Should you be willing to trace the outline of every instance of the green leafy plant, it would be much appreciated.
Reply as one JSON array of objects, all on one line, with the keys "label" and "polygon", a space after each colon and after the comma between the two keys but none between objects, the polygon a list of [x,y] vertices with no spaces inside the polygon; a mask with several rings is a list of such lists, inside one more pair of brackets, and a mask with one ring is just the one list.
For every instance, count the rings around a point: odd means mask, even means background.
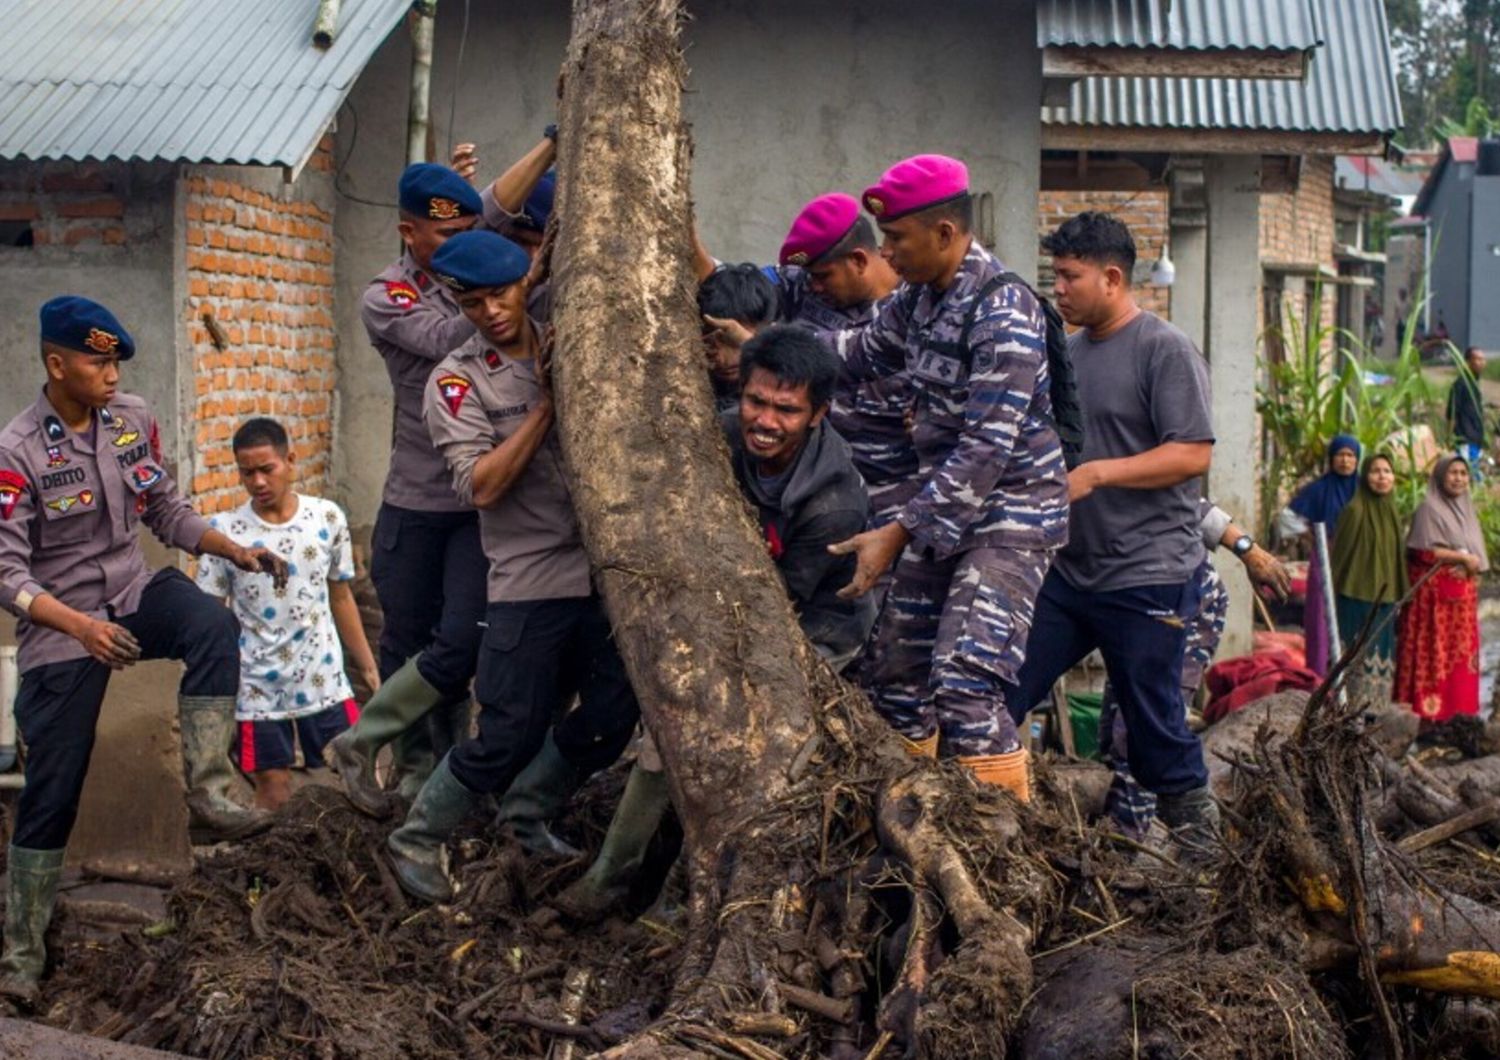
[{"label": "green leafy plant", "polygon": [[[1336,434],[1350,434],[1359,441],[1366,456],[1382,448],[1390,453],[1396,465],[1399,505],[1406,514],[1420,502],[1427,481],[1418,450],[1418,428],[1429,425],[1437,442],[1446,441],[1441,394],[1423,373],[1422,349],[1414,340],[1421,309],[1420,297],[1404,329],[1405,338],[1394,360],[1381,361],[1352,333],[1289,313],[1285,326],[1268,329],[1261,346],[1261,383],[1257,392],[1257,407],[1268,444],[1261,481],[1260,507],[1266,531],[1295,487],[1325,470],[1327,443]],[[1266,355],[1271,344],[1284,351],[1279,359]],[[1461,365],[1461,359],[1450,345],[1447,356]]]}]

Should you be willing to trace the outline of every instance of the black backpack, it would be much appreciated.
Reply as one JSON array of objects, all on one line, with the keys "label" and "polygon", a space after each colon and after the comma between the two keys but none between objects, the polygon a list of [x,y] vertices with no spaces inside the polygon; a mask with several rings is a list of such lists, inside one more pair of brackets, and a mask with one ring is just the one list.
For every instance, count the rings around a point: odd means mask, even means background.
[{"label": "black backpack", "polygon": [[[1018,274],[1007,271],[992,277],[977,292],[965,316],[958,341],[951,350],[945,348],[942,352],[950,352],[960,361],[964,374],[968,373],[972,356],[969,340],[978,310],[989,296],[1006,284],[1018,284],[1030,292],[1040,305],[1045,319],[1045,342],[1050,381],[1052,424],[1058,435],[1066,466],[1070,471],[1080,463],[1084,439],[1083,415],[1077,392],[1077,381],[1068,351],[1065,324],[1055,307]],[[914,286],[909,293],[908,313],[913,312],[921,290]]]}]

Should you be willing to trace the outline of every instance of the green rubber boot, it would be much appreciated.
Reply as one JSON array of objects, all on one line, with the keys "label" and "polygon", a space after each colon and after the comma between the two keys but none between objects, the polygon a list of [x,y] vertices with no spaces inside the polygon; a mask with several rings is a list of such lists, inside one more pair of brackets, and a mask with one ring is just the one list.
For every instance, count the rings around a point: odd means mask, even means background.
[{"label": "green rubber boot", "polygon": [[507,828],[522,847],[532,853],[580,859],[584,852],[559,838],[551,831],[550,822],[561,815],[585,778],[559,751],[549,730],[541,749],[511,784],[500,803],[497,824]]},{"label": "green rubber boot", "polygon": [[46,956],[44,937],[54,909],[55,898],[63,867],[64,850],[31,850],[10,846],[8,853],[8,863],[3,954],[0,958],[0,994],[16,1001],[29,1008],[34,1005],[39,993],[38,984],[44,969]]},{"label": "green rubber boot", "polygon": [[338,774],[347,798],[361,812],[376,818],[387,817],[392,809],[390,800],[376,780],[375,760],[381,748],[399,736],[441,702],[445,697],[421,676],[414,656],[387,680],[365,705],[356,724],[328,743],[324,758]]},{"label": "green rubber boot", "polygon": [[468,737],[471,714],[471,701],[467,688],[459,696],[446,699],[401,733],[392,743],[392,773],[387,783],[404,805],[409,806],[441,758]]},{"label": "green rubber boot", "polygon": [[601,920],[628,897],[630,887],[670,801],[665,773],[647,771],[637,763],[632,769],[623,794],[597,857],[586,873],[557,896],[552,903],[561,913],[575,921],[589,923]]},{"label": "green rubber boot", "polygon": [[179,715],[190,839],[195,845],[238,840],[267,831],[273,822],[273,814],[263,809],[242,806],[229,795],[236,783],[236,773],[229,757],[235,731],[235,697],[179,696]]},{"label": "green rubber boot", "polygon": [[454,890],[447,871],[445,842],[479,801],[479,796],[464,786],[449,770],[449,758],[444,756],[416,797],[404,822],[386,841],[398,883],[412,896],[429,903],[443,903],[452,900]]}]

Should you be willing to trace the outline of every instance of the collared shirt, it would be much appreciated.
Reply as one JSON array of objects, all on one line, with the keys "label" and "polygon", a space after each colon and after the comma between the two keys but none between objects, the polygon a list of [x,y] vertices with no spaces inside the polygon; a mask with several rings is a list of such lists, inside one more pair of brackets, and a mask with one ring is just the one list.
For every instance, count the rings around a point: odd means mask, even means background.
[{"label": "collared shirt", "polygon": [[[382,499],[393,506],[421,511],[462,511],[467,507],[455,497],[444,461],[434,448],[422,419],[422,394],[435,363],[472,337],[475,329],[463,315],[452,293],[407,252],[368,284],[361,305],[361,317],[371,342],[384,361],[394,392],[394,432],[388,472]],[[498,228],[510,217],[494,199],[488,187],[479,196],[486,210],[480,222],[483,227]]]},{"label": "collared shirt", "polygon": [[209,524],[194,512],[162,465],[157,423],[144,399],[122,392],[111,405],[94,413],[91,437],[72,433],[44,394],[0,431],[0,605],[18,617],[19,667],[23,673],[39,665],[87,657],[82,644],[65,633],[31,624],[26,618],[33,598],[47,593],[77,611],[102,619],[134,613],[150,576],[136,532],[142,521],[165,545],[195,552]]},{"label": "collared shirt", "polygon": [[[930,548],[941,558],[974,548],[1056,549],[1067,541],[1067,474],[1052,417],[1046,356],[1045,321],[1038,301],[1022,284],[1003,284],[975,307],[979,290],[1005,267],[975,240],[952,283],[943,291],[904,284],[882,304],[876,320],[862,329],[839,332],[834,344],[851,378],[885,378],[906,370],[916,397],[913,439],[918,456],[920,488],[897,516],[918,548]],[[972,307],[974,311],[966,352],[955,349]]]},{"label": "collared shirt", "polygon": [[[588,558],[584,549],[564,471],[562,455],[555,430],[550,429],[518,480],[494,507],[479,509],[482,545],[489,563],[488,600],[492,603],[589,596],[593,591]],[[423,412],[433,443],[447,463],[458,499],[467,506],[474,504],[473,475],[475,463],[515,433],[541,396],[532,361],[510,358],[477,335],[437,365],[425,390]]]},{"label": "collared shirt", "polygon": [[[895,517],[920,487],[918,457],[905,423],[915,395],[905,371],[874,378],[841,377],[834,391],[828,418],[836,431],[850,444],[855,466],[871,491],[873,523],[882,525]],[[835,307],[812,291],[809,273],[795,266],[782,266],[774,273],[780,288],[782,320],[809,328],[832,343],[839,332],[859,329],[874,322],[884,301],[868,301],[845,307]]]}]

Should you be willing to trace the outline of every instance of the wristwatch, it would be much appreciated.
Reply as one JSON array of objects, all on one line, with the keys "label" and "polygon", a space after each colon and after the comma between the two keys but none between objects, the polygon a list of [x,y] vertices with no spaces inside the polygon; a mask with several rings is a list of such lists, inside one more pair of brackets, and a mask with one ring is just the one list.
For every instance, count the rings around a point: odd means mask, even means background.
[{"label": "wristwatch", "polygon": [[1233,553],[1237,558],[1242,558],[1250,552],[1255,546],[1255,540],[1248,534],[1243,534],[1234,541],[1231,547]]}]

